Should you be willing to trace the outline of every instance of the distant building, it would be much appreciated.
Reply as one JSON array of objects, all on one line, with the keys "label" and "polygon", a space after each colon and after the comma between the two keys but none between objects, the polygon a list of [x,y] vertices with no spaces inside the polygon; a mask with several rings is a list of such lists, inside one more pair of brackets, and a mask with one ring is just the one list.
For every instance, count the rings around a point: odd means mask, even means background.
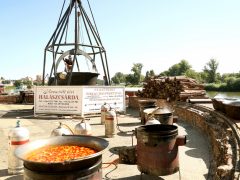
[{"label": "distant building", "polygon": [[36,80],[34,81],[38,82],[42,82],[42,75],[36,75]]},{"label": "distant building", "polygon": [[33,82],[33,78],[32,77],[28,77],[27,75],[27,77],[20,79],[23,81],[29,81]]},{"label": "distant building", "polygon": [[4,85],[2,84],[0,84],[0,94],[4,93]]}]

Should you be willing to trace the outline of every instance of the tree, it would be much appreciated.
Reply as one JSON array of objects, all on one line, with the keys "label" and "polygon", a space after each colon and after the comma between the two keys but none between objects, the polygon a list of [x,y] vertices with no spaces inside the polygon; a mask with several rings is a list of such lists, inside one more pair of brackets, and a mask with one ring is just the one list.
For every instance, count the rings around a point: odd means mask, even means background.
[{"label": "tree", "polygon": [[205,65],[203,70],[207,75],[207,82],[210,83],[215,83],[217,80],[217,71],[219,63],[214,59],[210,59],[210,61]]},{"label": "tree", "polygon": [[189,70],[192,68],[190,64],[185,60],[184,59],[180,61],[182,62],[179,63],[179,75],[183,75]]},{"label": "tree", "polygon": [[146,71],[146,74],[144,80],[145,81],[149,78],[155,76],[154,70],[149,70],[151,71]]},{"label": "tree", "polygon": [[129,83],[134,85],[138,85],[140,82],[142,78],[141,72],[142,70],[143,65],[141,63],[137,63],[135,64],[134,62],[132,69],[130,70],[134,73],[132,74],[128,74],[126,77],[126,83]]},{"label": "tree", "polygon": [[198,82],[202,82],[201,75],[201,74],[191,69],[190,69],[186,71],[185,74],[186,77],[192,78],[198,81]]},{"label": "tree", "polygon": [[129,84],[136,84],[136,81],[133,74],[130,74],[126,75],[126,82],[127,86]]},{"label": "tree", "polygon": [[2,80],[2,84],[10,84],[12,82],[9,80]]},{"label": "tree", "polygon": [[32,81],[26,80],[25,79],[22,83],[27,86],[28,89],[31,89],[32,85]]},{"label": "tree", "polygon": [[111,79],[114,84],[116,84],[125,83],[126,79],[126,75],[122,74],[124,73],[119,72],[115,73],[115,74]]},{"label": "tree", "polygon": [[163,75],[172,76],[176,76],[185,75],[186,72],[191,69],[191,65],[187,62],[189,61],[187,61],[183,59],[184,60],[182,60],[177,64],[175,64],[168,69],[168,70],[161,73],[159,74]]},{"label": "tree", "polygon": [[19,87],[22,85],[22,81],[20,80],[15,80],[14,85],[14,86],[18,88]]}]

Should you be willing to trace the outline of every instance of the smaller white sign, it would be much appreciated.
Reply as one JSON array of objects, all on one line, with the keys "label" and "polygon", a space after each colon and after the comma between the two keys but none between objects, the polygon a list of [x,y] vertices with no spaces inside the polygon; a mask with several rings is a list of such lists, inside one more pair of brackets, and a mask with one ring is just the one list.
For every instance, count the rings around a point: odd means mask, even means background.
[{"label": "smaller white sign", "polygon": [[105,103],[109,104],[110,106],[118,111],[125,111],[125,91],[124,87],[104,86],[96,86],[92,87],[90,86],[88,87],[84,86],[83,89],[83,100],[82,104],[83,112],[85,113],[89,113],[100,112],[101,108],[101,106]]}]

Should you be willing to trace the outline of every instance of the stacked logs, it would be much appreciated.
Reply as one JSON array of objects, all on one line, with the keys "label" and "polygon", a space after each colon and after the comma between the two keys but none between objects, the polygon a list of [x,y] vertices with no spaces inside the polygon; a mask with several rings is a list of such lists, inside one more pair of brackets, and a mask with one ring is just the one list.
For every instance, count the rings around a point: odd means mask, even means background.
[{"label": "stacked logs", "polygon": [[137,96],[140,97],[147,98],[162,99],[166,99],[170,101],[186,101],[186,99],[193,98],[206,98],[206,91],[204,90],[204,86],[200,84],[195,80],[184,76],[168,77],[161,77],[156,76],[149,78],[144,84],[143,89],[142,91],[138,91]]}]

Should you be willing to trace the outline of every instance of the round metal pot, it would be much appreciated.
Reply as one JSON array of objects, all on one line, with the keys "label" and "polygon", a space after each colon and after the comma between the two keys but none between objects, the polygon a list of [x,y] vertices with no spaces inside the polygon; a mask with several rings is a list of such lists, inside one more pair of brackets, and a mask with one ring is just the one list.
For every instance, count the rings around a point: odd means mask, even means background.
[{"label": "round metal pot", "polygon": [[[20,147],[15,150],[15,155],[20,159],[24,161],[24,166],[28,169],[33,171],[44,172],[51,172],[71,171],[75,170],[84,169],[92,166],[97,163],[98,160],[102,158],[103,157],[101,157],[105,149],[108,147],[109,143],[104,139],[92,136],[74,135],[66,135],[62,136],[57,136],[30,142]],[[39,162],[27,160],[26,158],[29,153],[40,148],[49,145],[77,145],[92,148],[98,151],[97,153],[88,156],[77,158],[79,159],[68,160],[63,162],[49,163]]]},{"label": "round metal pot", "polygon": [[144,110],[146,120],[147,122],[149,118],[153,117],[157,120],[162,124],[166,124],[171,125],[173,124],[173,114],[172,112],[169,108],[165,107],[158,107],[154,108],[149,108]]},{"label": "round metal pot", "polygon": [[[67,85],[69,79],[71,74],[72,74],[70,85],[96,85],[98,74],[99,76],[99,73],[87,72],[74,72],[70,73],[68,72],[63,79],[62,77],[61,79],[62,73],[57,73],[57,80],[58,80],[57,84],[60,85]],[[51,77],[49,80],[48,84],[50,85],[54,85],[55,77]]]},{"label": "round metal pot", "polygon": [[142,100],[138,100],[139,106],[139,115],[141,119],[141,124],[143,124],[143,126],[146,122],[145,116],[144,114],[144,110],[148,108],[154,108],[158,106],[156,104],[157,100],[149,99],[140,99]]}]

